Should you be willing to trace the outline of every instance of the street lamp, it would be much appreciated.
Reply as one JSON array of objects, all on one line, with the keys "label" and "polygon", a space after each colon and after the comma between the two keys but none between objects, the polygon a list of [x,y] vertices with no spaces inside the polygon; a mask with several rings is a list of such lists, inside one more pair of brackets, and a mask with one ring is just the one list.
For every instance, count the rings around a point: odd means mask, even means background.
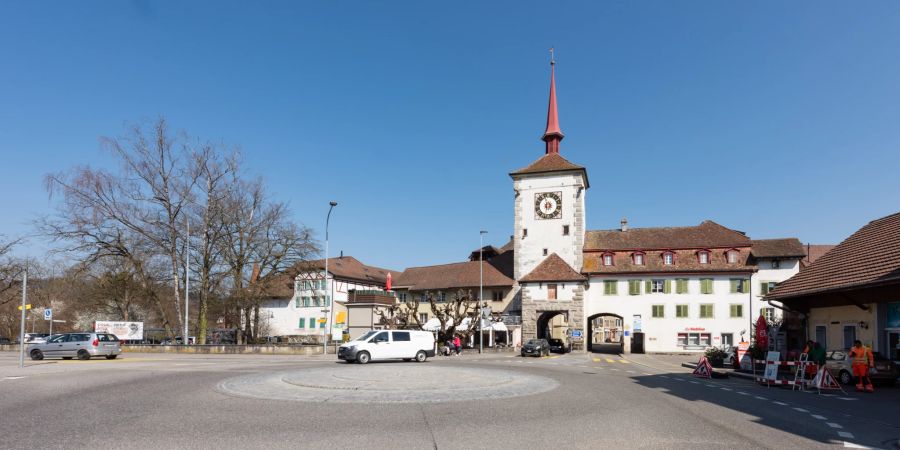
[{"label": "street lamp", "polygon": [[[328,282],[328,256],[329,234],[328,230],[330,221],[330,216],[333,209],[338,203],[334,201],[329,202],[330,207],[326,219],[325,260],[325,276],[326,288],[329,293],[326,297],[326,301],[333,301],[332,299],[333,289],[329,288],[331,286]],[[327,343],[328,341],[327,334],[330,330],[331,324],[329,320],[323,328],[323,356],[327,356]],[[329,304],[323,310],[326,316],[326,320],[328,320]],[[333,312],[333,306],[329,309]]]},{"label": "street lamp", "polygon": [[480,273],[479,295],[478,306],[478,318],[479,340],[479,353],[483,353],[483,340],[482,313],[483,291],[483,236],[488,232],[485,230],[480,230],[480,244],[479,253]]}]

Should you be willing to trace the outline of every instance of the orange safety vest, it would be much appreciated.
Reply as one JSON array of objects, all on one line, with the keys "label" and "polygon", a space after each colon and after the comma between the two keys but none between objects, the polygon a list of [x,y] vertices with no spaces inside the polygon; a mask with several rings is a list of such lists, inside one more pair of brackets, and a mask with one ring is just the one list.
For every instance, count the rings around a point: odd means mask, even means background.
[{"label": "orange safety vest", "polygon": [[850,355],[852,358],[852,365],[869,365],[871,360],[872,363],[874,360],[874,358],[871,351],[867,347],[863,346],[863,347],[859,349],[855,347],[851,348]]}]

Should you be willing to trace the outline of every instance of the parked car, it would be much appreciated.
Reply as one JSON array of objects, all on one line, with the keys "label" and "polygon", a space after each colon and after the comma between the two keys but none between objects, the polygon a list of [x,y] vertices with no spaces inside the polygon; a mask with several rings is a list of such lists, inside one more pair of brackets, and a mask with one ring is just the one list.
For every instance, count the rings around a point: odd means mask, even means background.
[{"label": "parked car", "polygon": [[572,349],[561,339],[553,338],[548,340],[549,348],[550,352],[559,353],[569,353]]},{"label": "parked car", "polygon": [[550,347],[548,341],[545,339],[530,339],[522,346],[521,353],[521,357],[528,356],[548,356],[550,352]]},{"label": "parked car", "polygon": [[[840,350],[826,351],[826,367],[837,380],[843,384],[847,385],[852,384],[856,381],[852,373],[852,362],[848,351]],[[895,384],[897,379],[900,374],[900,370],[894,362],[884,357],[879,352],[873,352],[876,372],[870,375],[873,382],[883,382],[890,385]]]},{"label": "parked car", "polygon": [[11,344],[11,342],[9,338],[4,337],[0,337],[0,344]]},{"label": "parked car", "polygon": [[428,331],[398,330],[391,331],[383,330],[372,330],[354,340],[340,346],[338,352],[338,359],[365,364],[373,360],[400,359],[411,361],[423,362],[429,357],[434,357],[436,353],[434,335]]},{"label": "parked car", "polygon": [[105,333],[87,332],[74,333],[54,334],[46,342],[28,345],[27,352],[33,360],[39,360],[58,357],[65,359],[71,359],[75,357],[82,360],[86,360],[98,356],[103,356],[107,359],[115,359],[121,352],[120,342],[115,335]]},{"label": "parked car", "polygon": [[47,333],[25,333],[24,339],[26,344],[31,344],[44,343],[50,335]]}]

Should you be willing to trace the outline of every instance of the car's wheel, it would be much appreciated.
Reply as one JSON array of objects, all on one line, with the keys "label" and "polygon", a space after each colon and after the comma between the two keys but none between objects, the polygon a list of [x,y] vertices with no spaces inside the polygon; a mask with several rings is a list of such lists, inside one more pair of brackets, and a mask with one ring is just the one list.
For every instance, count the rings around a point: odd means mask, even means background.
[{"label": "car's wheel", "polygon": [[519,356],[524,357],[526,356],[524,352],[521,352],[521,355]]},{"label": "car's wheel", "polygon": [[424,362],[427,358],[427,356],[425,352],[420,350],[416,355],[415,358],[416,362]]},{"label": "car's wheel", "polygon": [[370,355],[367,351],[362,351],[357,354],[357,361],[361,364],[367,364],[370,360]]},{"label": "car's wheel", "polygon": [[79,360],[89,360],[91,357],[90,353],[85,350],[82,350],[78,351],[77,356]]},{"label": "car's wheel", "polygon": [[853,380],[853,378],[849,371],[844,370],[840,372],[839,377],[839,381],[843,384],[848,385],[852,384]]},{"label": "car's wheel", "polygon": [[109,360],[116,359],[118,355],[107,355],[106,358],[107,359]]},{"label": "car's wheel", "polygon": [[39,350],[36,349],[31,351],[30,356],[33,360],[42,360],[44,357],[43,353]]},{"label": "car's wheel", "polygon": [[70,357],[62,357],[63,360],[71,360],[74,358]]}]

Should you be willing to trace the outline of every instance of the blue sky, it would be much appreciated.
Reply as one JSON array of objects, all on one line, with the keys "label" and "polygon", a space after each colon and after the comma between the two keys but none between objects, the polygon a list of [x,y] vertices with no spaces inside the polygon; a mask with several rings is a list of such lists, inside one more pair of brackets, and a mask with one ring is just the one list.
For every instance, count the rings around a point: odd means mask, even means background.
[{"label": "blue sky", "polygon": [[[264,175],[275,198],[289,202],[297,220],[322,232],[329,199],[340,202],[332,217],[331,250],[356,256],[365,263],[398,269],[461,260],[478,245],[479,229],[489,230],[489,242],[501,246],[512,232],[513,191],[508,173],[542,156],[549,73],[547,48],[557,47],[557,75],[563,157],[587,167],[592,186],[586,195],[588,229],[613,229],[624,215],[633,227],[692,225],[708,218],[759,238],[795,236],[808,243],[837,243],[868,221],[900,210],[900,57],[900,3],[894,2],[418,2],[83,2],[0,2],[0,151],[4,168],[0,183],[5,205],[0,234],[29,234],[31,220],[53,207],[42,185],[42,175],[79,165],[108,166],[97,137],[121,134],[124,124],[165,114],[172,125],[193,135],[242,147],[250,173]],[[47,249],[37,238],[21,251],[35,255]]]}]

